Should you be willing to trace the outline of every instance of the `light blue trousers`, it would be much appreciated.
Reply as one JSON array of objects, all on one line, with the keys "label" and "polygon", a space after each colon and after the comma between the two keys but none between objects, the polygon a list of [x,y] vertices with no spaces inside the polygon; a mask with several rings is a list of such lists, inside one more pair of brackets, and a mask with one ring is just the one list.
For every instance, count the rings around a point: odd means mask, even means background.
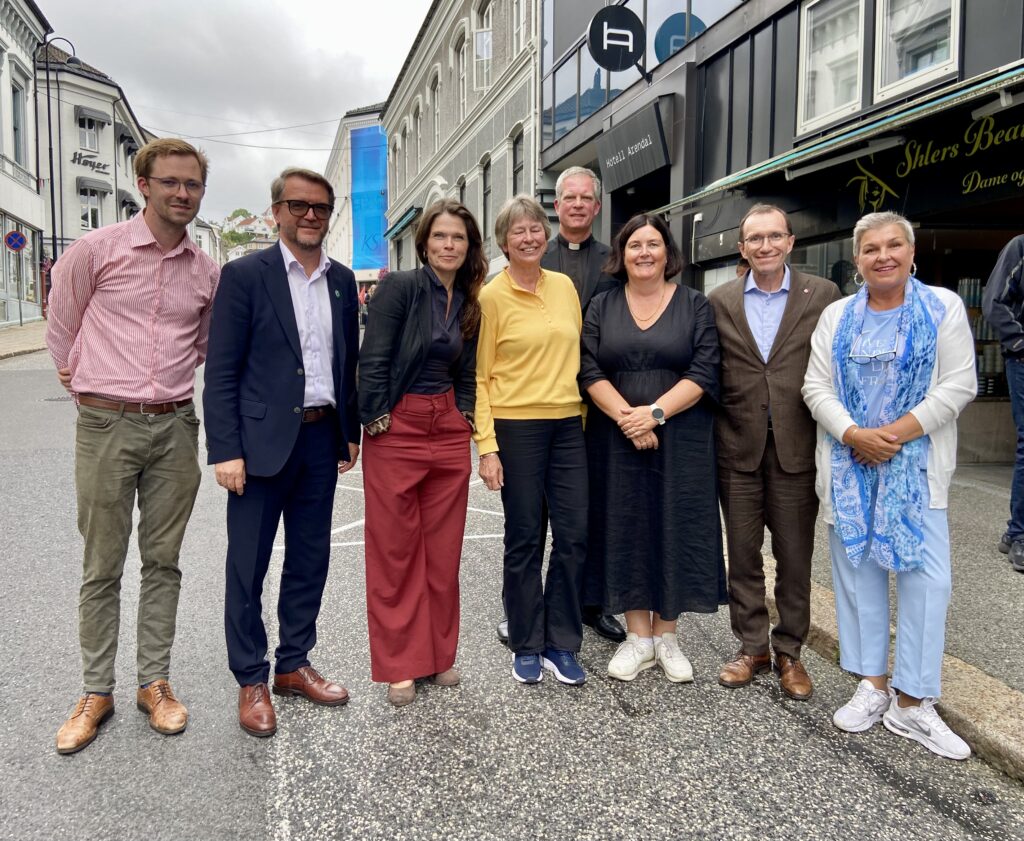
[{"label": "light blue trousers", "polygon": [[[930,509],[926,474],[922,470],[924,517],[923,567],[916,570],[896,573],[897,631],[891,685],[905,694],[919,698],[940,696],[946,615],[951,591],[950,545],[946,509]],[[834,529],[831,525],[829,531],[840,646],[840,664],[842,668],[859,676],[887,675],[890,632],[889,571],[866,559],[854,569]]]}]

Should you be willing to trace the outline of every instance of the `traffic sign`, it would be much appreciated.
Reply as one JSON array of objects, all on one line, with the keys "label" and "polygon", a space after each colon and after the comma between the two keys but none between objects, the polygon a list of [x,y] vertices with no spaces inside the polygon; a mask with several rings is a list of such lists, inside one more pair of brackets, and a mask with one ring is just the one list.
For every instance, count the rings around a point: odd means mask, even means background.
[{"label": "traffic sign", "polygon": [[15,230],[8,232],[4,238],[5,245],[12,251],[18,252],[24,249],[28,243],[27,238],[20,232]]}]

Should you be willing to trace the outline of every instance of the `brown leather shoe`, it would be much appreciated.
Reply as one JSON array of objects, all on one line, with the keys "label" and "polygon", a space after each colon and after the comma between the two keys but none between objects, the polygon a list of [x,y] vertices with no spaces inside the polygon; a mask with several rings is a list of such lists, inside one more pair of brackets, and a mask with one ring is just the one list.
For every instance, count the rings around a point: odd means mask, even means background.
[{"label": "brown leather shoe", "polygon": [[56,747],[59,754],[71,754],[84,748],[95,739],[99,726],[114,713],[113,695],[100,695],[90,692],[79,699],[73,712],[60,728],[56,738]]},{"label": "brown leather shoe", "polygon": [[753,680],[755,675],[766,671],[771,668],[771,654],[757,655],[750,655],[739,652],[723,665],[720,671],[718,681],[720,685],[730,688],[738,688],[750,684]]},{"label": "brown leather shoe", "polygon": [[812,682],[801,661],[787,655],[776,653],[774,671],[779,674],[781,690],[789,697],[795,700],[802,701],[808,700],[814,692]]},{"label": "brown leather shoe", "polygon": [[343,705],[349,701],[349,693],[345,687],[324,679],[312,666],[304,666],[290,673],[279,673],[275,675],[273,689],[274,695],[289,696],[299,695],[317,704],[329,706]]},{"label": "brown leather shoe", "polygon": [[240,687],[239,694],[239,723],[242,729],[251,735],[258,737],[266,737],[274,735],[277,729],[276,715],[270,699],[267,684],[262,683],[254,685]]},{"label": "brown leather shoe", "polygon": [[449,687],[457,686],[460,682],[461,678],[459,671],[453,667],[443,672],[438,673],[429,678],[430,682],[438,686]]},{"label": "brown leather shoe", "polygon": [[137,706],[139,710],[148,714],[150,727],[163,735],[174,735],[185,730],[188,720],[188,713],[186,708],[175,696],[167,680],[161,679],[151,683],[145,688],[140,686],[137,691]]}]

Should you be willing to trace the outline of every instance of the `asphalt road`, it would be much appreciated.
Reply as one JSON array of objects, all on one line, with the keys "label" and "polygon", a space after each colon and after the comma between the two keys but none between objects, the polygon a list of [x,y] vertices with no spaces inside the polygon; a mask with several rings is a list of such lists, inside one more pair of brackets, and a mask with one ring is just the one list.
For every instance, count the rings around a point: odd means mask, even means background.
[{"label": "asphalt road", "polygon": [[[171,682],[193,716],[187,732],[177,737],[157,736],[134,706],[134,615],[138,589],[138,556],[134,548],[125,569],[116,712],[93,745],[71,757],[57,756],[53,737],[80,690],[76,608],[81,559],[72,482],[73,406],[65,400],[44,353],[0,361],[0,498],[3,510],[0,647],[7,662],[0,679],[0,838],[26,839],[613,839],[740,838],[1024,839],[1024,788],[974,758],[962,764],[943,760],[879,727],[857,737],[839,732],[829,719],[855,688],[855,679],[810,652],[805,656],[817,688],[810,703],[788,701],[768,675],[746,689],[729,691],[716,685],[717,667],[734,649],[726,612],[681,620],[681,643],[695,664],[696,683],[672,686],[652,669],[628,685],[610,680],[603,670],[615,646],[587,633],[582,659],[590,677],[584,688],[563,687],[550,679],[530,688],[512,681],[509,655],[493,638],[499,612],[501,523],[500,500],[477,483],[472,488],[462,575],[462,687],[425,687],[412,706],[394,711],[369,676],[363,584],[360,476],[343,476],[335,507],[336,543],[313,662],[323,673],[348,685],[354,699],[343,709],[318,708],[298,699],[276,699],[280,730],[274,739],[254,740],[236,726],[236,685],[227,669],[221,617],[225,540],[223,495],[207,469],[182,554],[184,578]],[[274,640],[278,553],[265,592],[270,634]]]}]

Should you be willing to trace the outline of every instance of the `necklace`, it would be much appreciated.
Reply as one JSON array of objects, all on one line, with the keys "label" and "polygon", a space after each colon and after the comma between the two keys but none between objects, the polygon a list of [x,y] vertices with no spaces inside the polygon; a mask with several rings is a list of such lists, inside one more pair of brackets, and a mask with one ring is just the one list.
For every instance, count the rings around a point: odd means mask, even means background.
[{"label": "necklace", "polygon": [[625,295],[628,309],[634,320],[641,323],[645,323],[651,321],[659,312],[664,301],[668,284],[663,282],[661,295],[657,305],[648,317],[641,317],[634,312],[629,296],[628,286],[625,290]]}]

